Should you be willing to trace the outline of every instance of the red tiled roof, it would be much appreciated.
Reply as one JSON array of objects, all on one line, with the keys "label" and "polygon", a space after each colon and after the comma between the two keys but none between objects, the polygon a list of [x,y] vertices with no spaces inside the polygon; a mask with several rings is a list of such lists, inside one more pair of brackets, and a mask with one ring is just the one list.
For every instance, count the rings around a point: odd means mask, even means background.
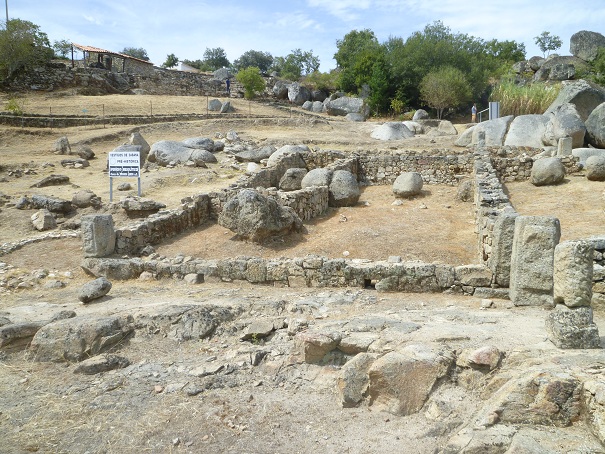
[{"label": "red tiled roof", "polygon": [[119,53],[110,51],[103,49],[91,46],[86,46],[75,43],[72,43],[73,46],[84,51],[117,56],[125,59],[129,59],[137,61],[144,63],[153,65],[153,63],[149,61],[144,60],[124,54]]}]

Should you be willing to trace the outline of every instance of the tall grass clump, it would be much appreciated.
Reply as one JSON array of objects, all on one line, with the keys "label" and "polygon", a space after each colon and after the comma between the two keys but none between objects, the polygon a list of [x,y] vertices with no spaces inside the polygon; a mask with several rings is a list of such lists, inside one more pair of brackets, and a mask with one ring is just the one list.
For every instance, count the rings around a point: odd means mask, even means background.
[{"label": "tall grass clump", "polygon": [[515,84],[512,80],[503,80],[496,85],[490,96],[490,101],[500,101],[500,115],[510,115],[543,114],[556,98],[560,90],[560,84],[547,84],[538,82],[524,85]]}]

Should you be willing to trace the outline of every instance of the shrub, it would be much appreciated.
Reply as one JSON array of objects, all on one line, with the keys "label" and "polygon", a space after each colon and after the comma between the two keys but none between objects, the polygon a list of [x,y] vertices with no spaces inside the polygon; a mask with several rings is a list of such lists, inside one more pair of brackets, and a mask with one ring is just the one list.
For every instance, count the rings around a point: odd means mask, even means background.
[{"label": "shrub", "polygon": [[17,100],[17,99],[13,97],[8,100],[8,101],[5,107],[6,110],[10,112],[14,115],[21,115],[24,113],[21,105]]},{"label": "shrub", "polygon": [[500,101],[500,111],[501,115],[510,115],[543,114],[556,98],[560,90],[560,84],[548,84],[540,82],[524,85],[515,84],[512,80],[503,80],[497,84],[490,96],[490,101]]},{"label": "shrub", "polygon": [[260,74],[259,68],[255,67],[249,67],[239,71],[236,76],[236,80],[241,83],[244,89],[244,97],[247,99],[252,99],[257,92],[262,92],[265,88],[265,84],[264,80]]}]

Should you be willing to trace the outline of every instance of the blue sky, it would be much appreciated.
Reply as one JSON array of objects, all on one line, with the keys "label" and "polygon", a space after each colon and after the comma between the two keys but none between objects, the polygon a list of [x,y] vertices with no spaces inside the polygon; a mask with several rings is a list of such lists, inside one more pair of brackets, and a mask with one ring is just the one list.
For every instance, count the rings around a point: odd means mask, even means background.
[{"label": "blue sky", "polygon": [[156,65],[161,65],[171,52],[181,59],[202,59],[205,48],[223,48],[231,62],[249,50],[269,52],[274,56],[285,56],[294,49],[310,50],[320,58],[322,72],[335,68],[336,39],[341,39],[351,30],[371,29],[382,43],[392,36],[406,38],[439,19],[454,32],[466,33],[483,39],[514,40],[525,44],[528,57],[542,54],[534,43],[534,37],[546,30],[564,40],[559,54],[568,56],[570,36],[581,29],[605,33],[605,0],[300,0],[277,1],[263,0],[202,1],[182,0],[4,0],[0,17],[5,20],[4,7],[8,1],[9,18],[28,20],[40,26],[52,41],[62,39],[119,52],[126,47],[143,47]]}]

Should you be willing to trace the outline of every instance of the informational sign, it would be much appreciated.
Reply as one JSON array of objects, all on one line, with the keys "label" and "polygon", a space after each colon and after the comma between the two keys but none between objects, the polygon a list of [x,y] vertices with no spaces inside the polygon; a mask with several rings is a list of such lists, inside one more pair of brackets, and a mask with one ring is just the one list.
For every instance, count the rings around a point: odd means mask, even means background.
[{"label": "informational sign", "polygon": [[124,152],[117,152],[109,152],[108,162],[109,176],[112,177],[140,177],[140,154],[138,151],[134,152],[122,151]]}]

